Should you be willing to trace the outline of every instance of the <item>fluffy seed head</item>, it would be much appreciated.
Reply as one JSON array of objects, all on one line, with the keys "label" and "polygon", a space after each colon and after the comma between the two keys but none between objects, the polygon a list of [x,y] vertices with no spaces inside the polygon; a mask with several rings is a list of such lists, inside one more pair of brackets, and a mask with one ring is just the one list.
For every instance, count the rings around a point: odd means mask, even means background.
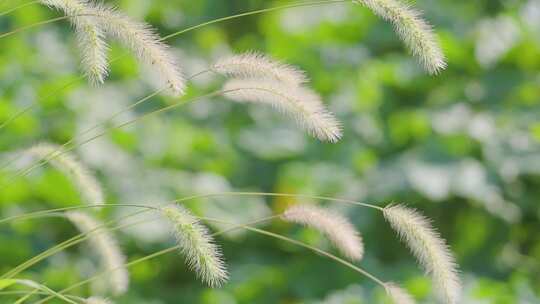
[{"label": "fluffy seed head", "polygon": [[293,66],[282,63],[262,54],[254,52],[249,52],[247,53],[241,54],[223,58],[219,60],[213,65],[212,70],[216,72],[227,76],[241,78],[254,78],[267,79],[279,81],[292,86],[298,86],[309,81],[308,80],[304,72]]},{"label": "fluffy seed head", "polygon": [[407,46],[412,53],[416,56],[425,70],[431,74],[436,74],[446,68],[445,57],[439,45],[438,40],[433,31],[431,26],[424,20],[419,12],[408,5],[401,2],[401,0],[352,0],[355,2],[365,6],[372,10],[375,14],[392,23],[397,33]]},{"label": "fluffy seed head", "polygon": [[388,282],[386,283],[385,284],[385,289],[388,295],[392,300],[394,304],[414,304],[416,303],[412,296],[405,290],[400,287],[394,283],[392,282]]},{"label": "fluffy seed head", "polygon": [[[123,294],[127,291],[129,283],[129,273],[125,265],[125,258],[120,249],[113,235],[108,231],[104,229],[101,222],[87,214],[75,211],[66,212],[66,217],[76,226],[81,233],[89,233],[89,240],[90,246],[100,258],[103,264],[104,269],[110,272],[108,277],[110,289],[114,295],[119,295]],[[94,302],[98,304],[103,302]]]},{"label": "fluffy seed head", "polygon": [[386,219],[407,245],[420,263],[425,269],[427,274],[431,275],[433,281],[437,292],[441,299],[447,303],[452,304],[458,303],[461,291],[461,286],[456,263],[446,243],[434,229],[426,218],[414,210],[401,205],[394,205],[384,208],[384,215]]},{"label": "fluffy seed head", "polygon": [[71,180],[76,184],[79,191],[86,202],[93,204],[99,204],[105,202],[104,198],[102,188],[99,182],[91,172],[89,169],[88,169],[73,156],[65,151],[59,145],[48,143],[41,143],[26,150],[25,153],[34,157],[45,160],[57,169],[64,173]]},{"label": "fluffy seed head", "polygon": [[359,261],[363,257],[364,249],[363,241],[360,234],[350,222],[344,217],[339,214],[327,209],[312,205],[302,204],[290,206],[283,214],[282,217],[284,221],[301,224],[316,229],[322,233],[348,258],[355,261]]},{"label": "fluffy seed head", "polygon": [[336,142],[342,137],[342,132],[340,124],[336,119],[333,114],[326,109],[323,104],[319,95],[307,88],[292,86],[276,81],[256,79],[231,79],[223,87],[224,95],[229,99],[240,102],[251,102],[267,104],[293,117],[300,126],[305,129],[312,135],[323,141]]},{"label": "fluffy seed head", "polygon": [[211,287],[219,287],[228,280],[228,273],[219,247],[215,244],[206,227],[200,223],[198,219],[191,214],[188,210],[180,206],[171,206],[162,208],[162,214],[171,222],[174,227],[174,231],[181,253],[186,257],[188,266],[194,271],[200,279]]},{"label": "fluffy seed head", "polygon": [[113,303],[109,300],[103,298],[97,297],[91,297],[87,299],[86,299],[84,303],[87,304],[111,304]]},{"label": "fluffy seed head", "polygon": [[82,67],[87,77],[92,84],[102,84],[108,73],[108,62],[107,60],[108,46],[105,40],[105,36],[100,24],[99,20],[95,17],[96,13],[90,1],[86,0],[40,0],[40,3],[62,11],[66,16],[74,16],[69,19],[74,27],[76,32],[78,47],[82,54]]},{"label": "fluffy seed head", "polygon": [[185,87],[185,80],[181,70],[174,56],[170,51],[167,45],[162,42],[159,36],[148,24],[135,21],[113,8],[103,5],[95,5],[93,8],[94,12],[101,21],[101,25],[105,30],[109,34],[116,38],[123,44],[134,52],[138,59],[153,67],[175,95],[183,95]]}]

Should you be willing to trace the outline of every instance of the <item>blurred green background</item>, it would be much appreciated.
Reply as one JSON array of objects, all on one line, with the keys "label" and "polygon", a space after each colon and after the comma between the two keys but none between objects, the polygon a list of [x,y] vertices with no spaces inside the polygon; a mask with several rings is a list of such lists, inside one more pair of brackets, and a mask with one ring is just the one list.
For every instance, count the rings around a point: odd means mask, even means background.
[{"label": "blurred green background", "polygon": [[[313,86],[344,125],[344,138],[337,144],[322,143],[306,135],[288,119],[261,106],[236,104],[222,98],[205,99],[114,131],[75,150],[78,157],[99,174],[109,202],[156,204],[184,196],[225,191],[267,191],[329,196],[379,204],[403,202],[425,213],[448,241],[460,264],[465,291],[463,303],[540,303],[540,0],[497,0],[459,1],[445,0],[417,0],[414,4],[436,28],[450,66],[436,78],[426,75],[402,45],[390,26],[363,7],[348,3],[291,9],[232,20],[191,31],[169,41],[188,76],[203,70],[219,57],[250,50],[260,51],[306,70]],[[11,153],[44,141],[61,144],[155,90],[155,80],[129,55],[113,63],[108,82],[96,89],[79,78],[79,55],[71,26],[63,20],[0,39],[0,124],[30,105],[31,109],[0,129],[2,165],[10,160]],[[186,267],[181,256],[173,253],[138,265],[131,269],[132,283],[129,294],[114,300],[118,303],[220,303],[227,304],[260,303],[385,303],[384,291],[356,273],[311,252],[258,235],[238,231],[219,239],[231,272],[231,280],[223,289],[206,289]],[[349,217],[362,232],[368,248],[361,266],[384,280],[399,282],[422,303],[434,303],[430,284],[378,212],[344,205],[328,204]],[[136,19],[152,23],[162,36],[214,18],[294,2],[251,0],[118,0],[109,2]],[[81,202],[76,190],[62,174],[46,166],[23,178],[11,178],[18,164],[10,163],[1,176],[10,183],[0,189],[0,211],[2,217],[27,211],[73,205]],[[42,251],[76,234],[75,229],[61,218],[27,220],[0,227],[0,269],[2,273]],[[83,245],[63,252],[31,268],[23,275],[59,290],[95,273],[96,262]],[[265,216],[302,200],[289,198],[229,197],[190,201],[187,205],[196,213],[241,222]],[[166,223],[152,221],[117,234],[130,260],[173,245]],[[41,6],[32,5],[0,17],[1,33],[60,15]],[[313,231],[276,222],[264,227],[332,251],[323,237]],[[207,73],[189,83],[188,98],[218,89],[224,79]],[[172,97],[158,96],[113,121],[122,122],[177,101]],[[104,219],[125,215],[134,210],[110,207],[99,214]],[[25,2],[0,1],[1,12]],[[111,58],[124,53],[122,47],[112,44]],[[74,294],[90,296],[90,288],[75,289]],[[11,303],[15,298],[0,294],[0,303]]]}]

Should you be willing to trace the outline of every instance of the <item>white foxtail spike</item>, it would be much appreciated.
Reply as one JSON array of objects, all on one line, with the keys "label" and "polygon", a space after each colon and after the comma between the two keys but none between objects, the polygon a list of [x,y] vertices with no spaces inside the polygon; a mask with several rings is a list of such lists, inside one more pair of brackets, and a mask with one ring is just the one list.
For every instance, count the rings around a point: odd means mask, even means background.
[{"label": "white foxtail spike", "polygon": [[216,72],[230,77],[243,78],[254,78],[267,79],[279,81],[291,86],[299,86],[308,82],[308,80],[304,72],[297,68],[287,64],[282,63],[262,54],[254,52],[250,52],[246,53],[223,58],[219,60],[212,66],[212,70]]},{"label": "white foxtail spike", "polygon": [[288,222],[301,224],[315,229],[324,234],[345,256],[354,261],[358,261],[362,259],[364,252],[364,245],[360,234],[350,222],[344,217],[339,214],[327,209],[312,205],[301,204],[294,205],[285,210],[282,216],[283,220]]},{"label": "white foxtail spike", "polygon": [[90,204],[101,204],[105,202],[102,188],[99,182],[89,169],[87,168],[73,156],[67,152],[59,145],[48,143],[42,143],[23,151],[27,154],[40,159],[45,160],[57,169],[64,173],[70,180],[76,184],[79,191],[86,202]]},{"label": "white foxtail spike", "polygon": [[105,40],[105,36],[95,12],[90,1],[86,0],[40,0],[39,2],[50,7],[60,10],[67,16],[73,16],[69,19],[75,28],[77,38],[78,46],[82,54],[82,66],[86,76],[92,84],[102,84],[108,73],[108,59],[107,61],[108,46]]},{"label": "white foxtail spike", "polygon": [[394,283],[392,282],[388,282],[384,284],[385,289],[388,295],[394,304],[414,304],[416,303],[412,296],[405,290]]},{"label": "white foxtail spike", "polygon": [[445,57],[431,26],[424,20],[419,12],[400,0],[352,0],[355,2],[365,6],[372,10],[375,14],[392,23],[397,33],[407,46],[412,53],[416,56],[425,70],[431,74],[436,74],[446,68],[446,64]]},{"label": "white foxtail spike", "polygon": [[178,96],[183,94],[186,86],[184,77],[175,57],[170,51],[169,47],[164,43],[154,29],[148,24],[135,21],[113,8],[102,5],[94,7],[96,13],[101,20],[101,24],[107,33],[119,40],[124,45],[132,50],[139,60],[144,62],[156,70],[158,74],[163,80],[174,94]]},{"label": "white foxtail spike", "polygon": [[458,303],[461,292],[461,286],[456,263],[453,256],[446,243],[434,229],[431,225],[429,220],[414,210],[401,205],[392,205],[385,208],[383,212],[386,219],[407,245],[420,263],[425,269],[427,274],[431,275],[432,279],[434,283],[436,292],[445,303],[452,304]]},{"label": "white foxtail spike", "polygon": [[125,258],[113,235],[105,228],[101,222],[87,214],[75,211],[66,212],[66,217],[76,226],[81,233],[90,234],[88,239],[91,249],[93,249],[100,258],[103,264],[104,269],[109,271],[107,278],[110,284],[107,285],[114,295],[119,295],[123,294],[127,291],[129,284],[129,273],[125,265]]},{"label": "white foxtail spike", "polygon": [[223,88],[224,95],[229,99],[240,102],[250,102],[266,104],[270,105],[284,113],[292,116],[301,127],[308,131],[308,133],[322,141],[337,142],[342,136],[341,126],[332,113],[327,110],[323,104],[319,95],[307,88],[292,86],[276,81],[260,79],[232,79],[227,82]]},{"label": "white foxtail spike", "polygon": [[211,287],[219,287],[225,283],[228,279],[228,273],[219,247],[215,244],[206,227],[200,223],[198,219],[191,214],[188,210],[180,206],[169,206],[161,209],[162,213],[171,223],[174,227],[174,231],[181,253],[186,256],[187,264],[197,275],[200,279]]}]

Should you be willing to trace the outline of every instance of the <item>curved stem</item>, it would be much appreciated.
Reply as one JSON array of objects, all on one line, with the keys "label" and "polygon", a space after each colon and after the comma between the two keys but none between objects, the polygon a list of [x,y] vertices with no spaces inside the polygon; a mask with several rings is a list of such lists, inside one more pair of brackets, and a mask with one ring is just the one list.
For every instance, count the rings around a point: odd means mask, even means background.
[{"label": "curved stem", "polygon": [[[242,228],[257,233],[282,240],[298,246],[300,246],[319,254],[323,255],[363,275],[384,287],[384,283],[379,279],[365,270],[330,253],[320,249],[290,238],[264,230],[252,227],[247,224],[236,224],[211,218],[202,218],[208,221],[214,221],[232,225],[235,225],[228,229],[222,230],[212,234],[212,236],[217,236],[232,230]],[[170,247],[130,262],[125,264],[124,267],[130,267],[136,264],[161,256],[179,249],[179,245]],[[77,283],[66,288],[59,292],[61,294],[69,291],[73,289],[91,282],[97,279],[111,271],[115,271],[114,270],[105,271],[83,281]],[[34,304],[42,304],[53,298],[50,296]]]},{"label": "curved stem", "polygon": [[285,9],[298,7],[313,6],[338,3],[349,2],[349,0],[328,0],[324,1],[317,1],[303,2],[285,5],[279,6],[263,9],[251,11],[233,15],[212,20],[195,25],[168,35],[160,39],[163,41],[177,36],[192,30],[200,28],[208,25],[247,16],[253,15],[275,11]]},{"label": "curved stem", "polygon": [[[85,233],[79,234],[61,243],[56,245],[37,255],[17,266],[1,276],[2,279],[8,279],[13,277],[44,259],[49,257],[71,246],[81,242],[87,239],[92,235],[99,232],[106,227],[111,224],[143,213],[141,210],[137,212],[133,213],[126,216],[121,219],[115,220],[110,221],[91,230]],[[125,224],[110,229],[107,231],[113,231],[139,224],[146,222],[148,220],[139,221],[139,222]]]},{"label": "curved stem", "polygon": [[36,4],[40,1],[36,0],[35,0],[17,6],[7,10],[1,13],[0,12],[0,17],[1,17],[19,9],[35,4]]},{"label": "curved stem", "polygon": [[[174,200],[165,204],[179,203],[190,200],[205,198],[224,196],[257,196],[280,197],[285,197],[302,198],[320,200],[350,204],[375,209],[383,212],[383,208],[373,204],[363,203],[357,201],[323,196],[310,195],[286,193],[260,192],[219,192],[217,193],[211,193],[198,195],[194,195]],[[38,217],[46,214],[72,210],[118,206],[131,207],[149,208],[152,206],[137,204],[123,204],[104,204],[82,205],[58,208],[32,212],[13,216],[6,218],[0,220],[0,224],[16,220]]]}]

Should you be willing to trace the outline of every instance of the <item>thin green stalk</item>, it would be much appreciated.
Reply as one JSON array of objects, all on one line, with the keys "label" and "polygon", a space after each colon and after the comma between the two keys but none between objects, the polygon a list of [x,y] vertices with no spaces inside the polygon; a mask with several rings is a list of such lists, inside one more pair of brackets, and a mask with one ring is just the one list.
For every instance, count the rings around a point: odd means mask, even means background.
[{"label": "thin green stalk", "polygon": [[212,20],[175,32],[166,36],[161,39],[163,41],[177,36],[192,30],[200,28],[209,25],[238,18],[253,15],[275,11],[292,8],[299,7],[312,6],[350,2],[350,0],[327,0],[325,1],[315,1],[295,3],[286,5],[279,6],[263,9],[251,11],[233,15]]},{"label": "thin green stalk", "polygon": [[[298,246],[300,246],[329,258],[363,275],[384,287],[384,283],[373,275],[361,268],[338,257],[328,252],[293,239],[261,229],[255,228],[245,224],[235,224],[215,219],[205,218],[208,222],[212,220],[218,222],[234,225],[234,227],[214,233],[212,236],[216,236],[229,231],[232,229],[237,229],[242,228],[257,233],[282,240]],[[179,249],[179,246],[173,246],[125,264],[124,267],[130,267],[136,264],[155,258],[176,250]],[[108,273],[114,270],[105,271],[85,280],[70,286],[60,291],[59,293],[64,293],[93,281]],[[42,304],[53,298],[50,296],[34,304]]]},{"label": "thin green stalk", "polygon": [[[56,245],[37,255],[17,266],[6,273],[0,278],[4,279],[13,278],[18,274],[39,262],[71,246],[79,243],[87,239],[95,233],[98,233],[109,225],[111,224],[143,213],[141,210],[126,216],[121,219],[115,220],[110,221],[88,232],[79,234],[61,243]],[[141,221],[134,223],[130,223],[112,228],[107,231],[113,231],[135,225],[141,223]],[[147,210],[151,209],[154,210],[158,208],[153,207],[148,207]]]},{"label": "thin green stalk", "polygon": [[[223,192],[219,193],[197,195],[178,199],[163,204],[174,204],[189,200],[219,196],[267,196],[290,197],[296,197],[323,200],[344,203],[381,210],[383,209],[374,205],[358,202],[350,200],[319,196],[302,195],[279,193],[251,192]],[[6,219],[0,221],[0,223],[12,220],[41,216],[56,212],[63,211],[86,208],[91,208],[105,206],[122,206],[143,208],[148,210],[138,211],[121,218],[108,222],[102,226],[98,227],[94,230],[98,230],[112,224],[126,219],[135,215],[141,214],[150,210],[156,210],[158,207],[134,204],[104,204],[100,205],[88,206],[86,205],[61,208],[36,212],[20,215]],[[11,270],[2,276],[2,278],[10,278],[40,261],[54,254],[67,248],[84,240],[94,231],[88,233],[78,235],[61,243],[30,259]],[[273,216],[269,218],[274,218],[277,216]]]},{"label": "thin green stalk", "polygon": [[0,17],[1,17],[19,9],[35,4],[36,4],[40,1],[35,0],[17,6],[7,10],[1,13],[0,12]]},{"label": "thin green stalk", "polygon": [[4,38],[17,33],[36,27],[47,24],[53,23],[59,21],[68,19],[72,17],[73,16],[60,16],[62,17],[57,17],[50,19],[38,22],[24,26],[2,34],[0,34],[0,39]]}]

